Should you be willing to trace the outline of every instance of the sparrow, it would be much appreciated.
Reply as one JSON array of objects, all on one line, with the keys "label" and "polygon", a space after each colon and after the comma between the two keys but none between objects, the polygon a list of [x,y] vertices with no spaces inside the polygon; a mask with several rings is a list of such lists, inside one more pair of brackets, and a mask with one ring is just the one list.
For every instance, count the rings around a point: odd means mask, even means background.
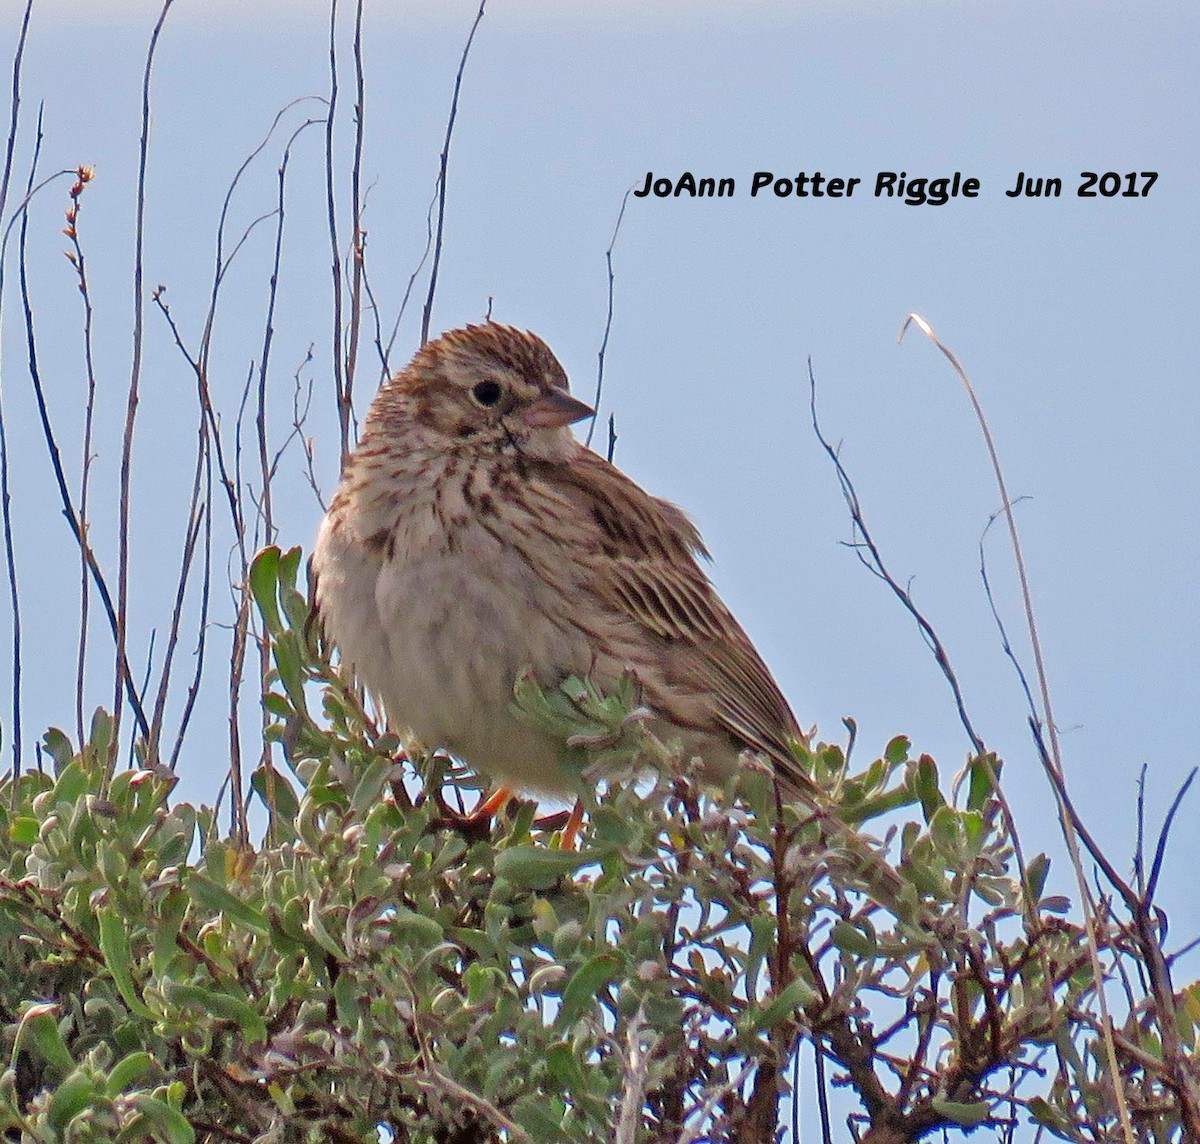
[{"label": "sparrow", "polygon": [[570,796],[576,773],[563,766],[566,744],[521,716],[514,704],[514,683],[526,671],[548,689],[572,675],[588,678],[604,692],[631,672],[640,685],[652,732],[702,761],[704,775],[723,782],[752,756],[764,761],[787,791],[804,796],[813,790],[792,749],[806,740],[782,692],[748,636],[719,597],[700,562],[709,558],[697,529],[678,506],[649,494],[618,468],[580,443],[569,427],[594,411],[571,394],[565,371],[546,343],[534,334],[491,321],[451,331],[421,347],[408,365],[380,387],[319,531],[313,555],[316,610],[325,633],[398,733],[447,751],[482,775],[531,794]]}]

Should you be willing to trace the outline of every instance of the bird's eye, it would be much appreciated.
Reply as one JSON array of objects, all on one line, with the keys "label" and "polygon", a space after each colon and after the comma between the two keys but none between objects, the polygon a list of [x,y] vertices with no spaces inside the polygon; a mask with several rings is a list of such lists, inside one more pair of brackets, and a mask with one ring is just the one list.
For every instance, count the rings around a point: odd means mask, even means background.
[{"label": "bird's eye", "polygon": [[476,384],[471,391],[474,398],[480,405],[487,407],[495,406],[500,399],[502,391],[501,387],[497,382],[489,380]]}]

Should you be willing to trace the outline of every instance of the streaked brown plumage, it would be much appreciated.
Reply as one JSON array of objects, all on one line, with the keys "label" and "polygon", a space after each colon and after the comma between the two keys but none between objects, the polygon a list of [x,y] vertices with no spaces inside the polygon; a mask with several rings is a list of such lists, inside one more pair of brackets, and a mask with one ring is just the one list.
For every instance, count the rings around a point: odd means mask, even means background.
[{"label": "streaked brown plumage", "polygon": [[729,773],[747,748],[765,757],[792,791],[808,791],[788,743],[803,737],[787,702],[745,633],[717,595],[696,558],[708,555],[695,528],[678,507],[648,494],[610,463],[579,444],[566,426],[592,412],[570,395],[566,374],[548,347],[537,336],[489,322],[456,330],[424,346],[410,364],[380,389],[321,529],[314,554],[318,608],[326,631],[398,730],[409,729],[425,746],[446,748],[479,771],[526,790],[564,794],[568,781],[559,764],[564,745],[514,715],[511,696],[518,673],[529,667],[546,686],[574,673],[611,686],[629,669],[635,672],[665,738],[679,738],[718,777]]}]

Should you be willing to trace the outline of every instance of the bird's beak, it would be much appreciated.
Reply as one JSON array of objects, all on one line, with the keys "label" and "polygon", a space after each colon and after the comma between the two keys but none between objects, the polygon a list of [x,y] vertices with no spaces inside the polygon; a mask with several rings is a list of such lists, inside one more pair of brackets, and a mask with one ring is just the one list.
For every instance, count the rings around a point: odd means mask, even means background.
[{"label": "bird's beak", "polygon": [[593,415],[594,411],[590,406],[572,396],[567,390],[560,388],[550,388],[542,393],[525,410],[523,421],[531,428],[555,428],[562,427]]}]

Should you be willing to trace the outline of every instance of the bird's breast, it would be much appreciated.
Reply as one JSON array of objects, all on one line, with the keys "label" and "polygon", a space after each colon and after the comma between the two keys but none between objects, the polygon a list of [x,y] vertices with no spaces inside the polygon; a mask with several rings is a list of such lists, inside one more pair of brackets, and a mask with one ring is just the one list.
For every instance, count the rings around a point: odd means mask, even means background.
[{"label": "bird's breast", "polygon": [[[512,713],[513,687],[518,673],[532,666],[548,683],[571,673],[587,673],[591,654],[588,641],[572,620],[570,595],[560,559],[539,568],[499,525],[481,489],[465,483],[455,488],[442,481],[437,496],[390,502],[395,515],[388,526],[348,527],[325,521],[314,558],[318,579],[318,602],[330,637],[399,730],[410,729],[427,747],[445,747],[481,771],[499,774],[525,788],[555,791],[563,784],[556,772],[558,748]],[[355,519],[360,526],[368,517],[360,512]]]}]

